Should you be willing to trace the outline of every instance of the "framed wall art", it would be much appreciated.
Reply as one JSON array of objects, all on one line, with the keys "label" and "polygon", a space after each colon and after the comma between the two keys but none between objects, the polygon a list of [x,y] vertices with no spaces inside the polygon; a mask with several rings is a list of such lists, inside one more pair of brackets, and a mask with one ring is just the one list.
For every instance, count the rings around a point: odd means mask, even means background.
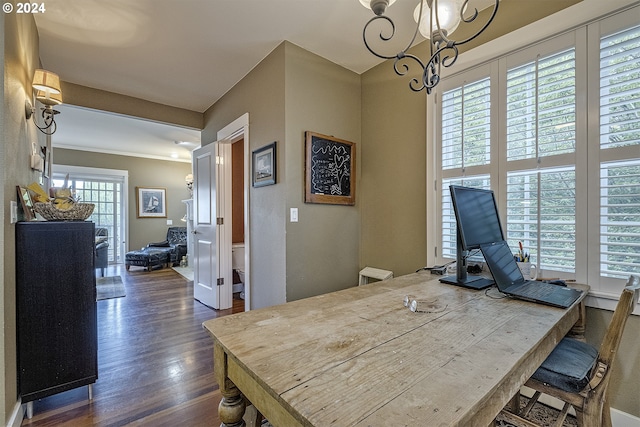
[{"label": "framed wall art", "polygon": [[276,184],[276,142],[274,142],[252,152],[252,184],[254,187],[258,187]]},{"label": "framed wall art", "polygon": [[354,143],[329,136],[307,131],[305,135],[305,202],[344,205],[354,205],[356,186],[355,175],[356,165],[355,161],[356,153],[356,148]]},{"label": "framed wall art", "polygon": [[35,213],[33,207],[33,203],[28,190],[24,187],[16,186],[19,203],[22,211],[22,220],[27,221],[32,221],[35,217]]},{"label": "framed wall art", "polygon": [[167,217],[166,204],[166,188],[136,187],[136,195],[137,217],[140,218],[163,218]]}]

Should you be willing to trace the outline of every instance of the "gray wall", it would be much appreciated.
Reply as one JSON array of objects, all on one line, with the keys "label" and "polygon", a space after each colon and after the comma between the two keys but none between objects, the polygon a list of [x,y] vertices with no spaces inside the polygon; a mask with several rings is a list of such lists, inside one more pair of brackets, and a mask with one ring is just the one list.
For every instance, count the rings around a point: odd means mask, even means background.
[{"label": "gray wall", "polygon": [[249,200],[250,217],[249,226],[251,264],[250,275],[252,308],[264,307],[286,302],[286,225],[285,200],[287,188],[284,183],[288,172],[288,165],[285,160],[289,141],[285,141],[285,45],[280,45],[204,114],[204,127],[201,137],[203,146],[216,140],[218,131],[244,114],[249,112],[249,153],[271,142],[277,141],[277,181],[275,185],[250,189]]},{"label": "gray wall", "polygon": [[[133,250],[138,249],[152,242],[157,242],[165,239],[168,226],[166,223],[169,219],[173,221],[173,226],[187,226],[181,219],[186,214],[186,205],[181,201],[191,198],[185,183],[185,176],[191,172],[191,164],[187,163],[148,159],[136,157],[54,148],[53,152],[54,172],[56,171],[55,165],[65,165],[124,170],[128,170],[128,204],[129,208],[128,225],[129,238],[127,248]],[[136,189],[138,187],[160,187],[166,189],[167,205],[167,218],[137,218],[136,203]]]},{"label": "gray wall", "polygon": [[426,100],[424,92],[414,93],[408,86],[411,78],[422,76],[413,69],[404,77],[396,76],[391,62],[386,61],[362,75],[362,138],[367,148],[362,155],[362,186],[361,229],[362,239],[360,249],[361,264],[391,270],[397,276],[413,272],[426,264],[426,224],[432,217],[426,207]]},{"label": "gray wall", "polygon": [[[359,262],[361,193],[359,183],[361,156],[368,148],[360,142],[361,119],[360,76],[290,43],[285,43],[286,52],[285,89],[286,93],[285,108],[286,141],[285,160],[287,171],[285,178],[286,194],[283,204],[286,219],[286,296],[289,301],[355,286],[358,281]],[[348,206],[304,203],[304,179],[305,131],[312,131],[356,143],[356,175],[352,178],[356,183],[356,206]],[[287,221],[290,207],[296,207],[299,211],[299,222],[294,223]]]},{"label": "gray wall", "polygon": [[[304,132],[308,130],[331,135],[356,143],[358,153],[360,148],[360,87],[359,76],[285,41],[278,47],[228,93],[205,112],[205,127],[202,133],[203,144],[214,141],[218,131],[244,113],[249,112],[249,136],[251,151],[273,141],[277,141],[277,185],[250,189],[251,296],[252,308],[263,307],[357,285],[359,233],[359,219],[358,198],[356,194],[356,206],[314,205],[304,204],[303,172],[304,168]],[[289,207],[298,207],[300,220],[297,224],[288,221]]]},{"label": "gray wall", "polygon": [[0,416],[6,426],[17,403],[17,394],[15,296],[15,226],[10,223],[10,201],[17,201],[16,185],[25,186],[39,179],[39,174],[31,170],[29,161],[32,141],[37,141],[41,146],[46,144],[45,136],[37,130],[32,121],[27,122],[25,118],[25,100],[32,98],[31,79],[35,70],[39,65],[38,36],[33,17],[29,15],[21,15],[13,13],[0,15],[0,28],[4,34],[2,58],[4,71],[2,88],[3,100],[0,118],[0,193],[2,204],[0,211],[0,220],[3,226],[0,230],[0,303],[2,310],[0,329],[2,336],[0,340],[0,380],[2,384],[0,391]]}]

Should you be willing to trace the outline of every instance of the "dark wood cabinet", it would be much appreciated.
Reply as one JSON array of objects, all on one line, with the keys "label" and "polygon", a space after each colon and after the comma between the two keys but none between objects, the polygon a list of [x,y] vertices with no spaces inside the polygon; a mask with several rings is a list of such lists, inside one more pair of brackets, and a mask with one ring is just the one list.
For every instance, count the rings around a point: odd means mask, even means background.
[{"label": "dark wood cabinet", "polygon": [[18,390],[24,403],[89,384],[89,394],[91,398],[91,386],[97,379],[97,322],[94,259],[94,223],[90,222],[21,222],[16,224],[16,287],[17,309]]}]

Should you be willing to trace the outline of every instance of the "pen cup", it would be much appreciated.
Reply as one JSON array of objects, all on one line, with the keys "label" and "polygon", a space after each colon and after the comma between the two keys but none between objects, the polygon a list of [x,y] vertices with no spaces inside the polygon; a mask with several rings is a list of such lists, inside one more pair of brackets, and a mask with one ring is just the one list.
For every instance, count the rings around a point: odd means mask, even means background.
[{"label": "pen cup", "polygon": [[523,276],[526,280],[536,280],[538,276],[538,272],[537,267],[536,265],[530,262],[517,262],[517,264]]}]

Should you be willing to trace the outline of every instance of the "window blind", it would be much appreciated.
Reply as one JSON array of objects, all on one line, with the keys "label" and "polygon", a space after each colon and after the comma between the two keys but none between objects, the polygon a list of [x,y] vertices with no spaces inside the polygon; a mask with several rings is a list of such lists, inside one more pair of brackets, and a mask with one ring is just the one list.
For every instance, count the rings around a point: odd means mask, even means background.
[{"label": "window blind", "polygon": [[490,93],[490,78],[484,79],[467,84],[444,93],[442,99],[442,169],[450,169],[489,164],[490,160],[490,120],[491,116]]},{"label": "window blind", "polygon": [[602,38],[600,44],[600,143],[602,149],[606,149],[631,145],[640,145],[640,25]]},{"label": "window blind", "polygon": [[541,268],[567,272],[575,272],[576,195],[575,190],[575,167],[512,172],[507,174],[507,239],[515,253],[518,248],[518,242],[522,243],[525,251],[530,254],[531,261]]},{"label": "window blind", "polygon": [[537,58],[533,61],[507,71],[507,95],[506,99],[507,115],[506,121],[507,141],[507,161],[547,156],[575,151],[575,120],[576,116],[575,97],[575,49],[573,48],[542,58]]}]

